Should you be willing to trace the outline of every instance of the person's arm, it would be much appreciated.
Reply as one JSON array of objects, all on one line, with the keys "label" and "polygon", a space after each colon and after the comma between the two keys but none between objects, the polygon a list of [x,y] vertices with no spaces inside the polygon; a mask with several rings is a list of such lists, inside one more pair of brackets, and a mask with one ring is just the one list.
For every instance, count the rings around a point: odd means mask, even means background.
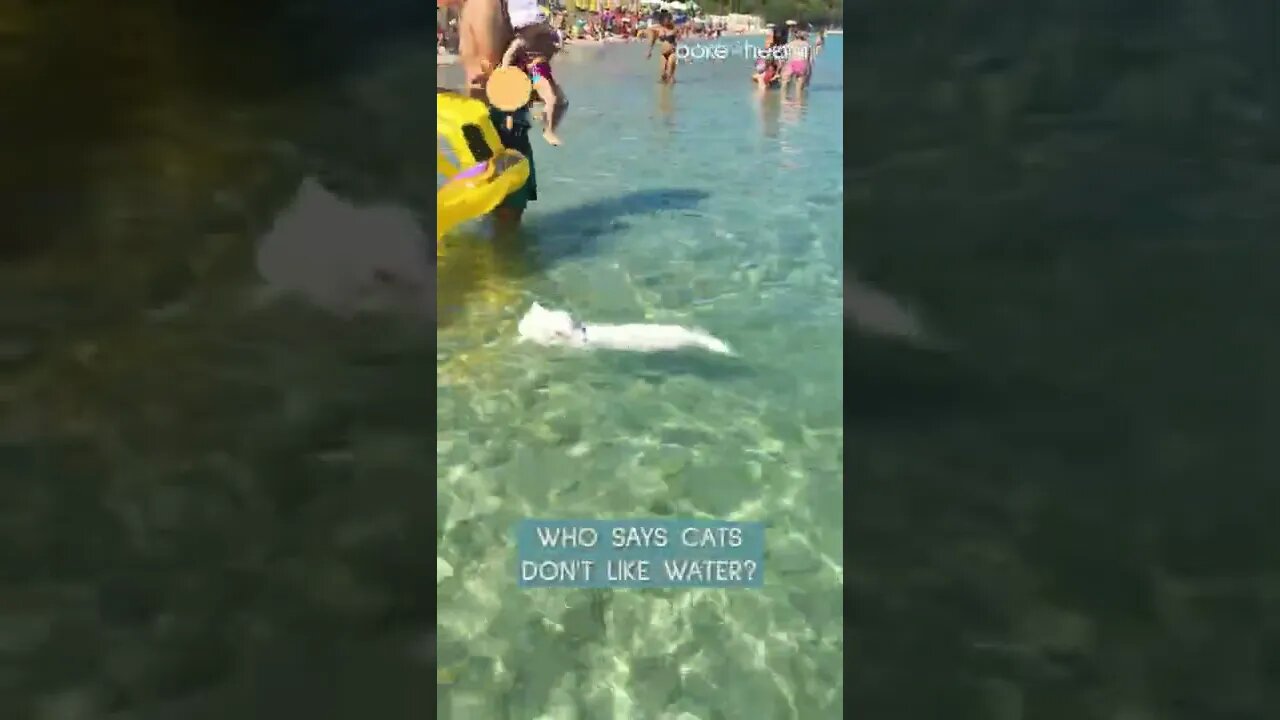
[{"label": "person's arm", "polygon": [[507,50],[504,54],[501,61],[501,66],[506,67],[512,65],[515,57],[518,52],[525,47],[525,41],[518,37],[512,41]]},{"label": "person's arm", "polygon": [[647,55],[647,58],[651,57],[653,49],[656,43],[658,37],[658,33],[655,28],[651,27],[647,29],[650,37],[650,42]]},{"label": "person's arm", "polygon": [[477,90],[482,91],[485,80],[500,60],[509,36],[499,3],[503,0],[468,0],[462,7],[459,21],[460,39],[459,55],[467,71],[468,83],[475,95]]}]

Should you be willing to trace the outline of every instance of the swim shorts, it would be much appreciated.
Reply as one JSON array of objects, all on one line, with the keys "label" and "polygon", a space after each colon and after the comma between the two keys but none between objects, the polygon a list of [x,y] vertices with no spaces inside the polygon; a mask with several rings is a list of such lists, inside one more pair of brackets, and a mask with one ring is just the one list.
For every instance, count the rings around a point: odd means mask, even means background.
[{"label": "swim shorts", "polygon": [[[529,164],[529,175],[524,185],[509,195],[499,206],[517,209],[524,209],[528,203],[537,200],[537,193],[535,167],[529,134],[532,124],[527,107],[512,114],[490,107],[490,117],[505,148],[518,151],[525,156]],[[511,130],[507,128],[507,117],[511,117],[513,121]]]}]

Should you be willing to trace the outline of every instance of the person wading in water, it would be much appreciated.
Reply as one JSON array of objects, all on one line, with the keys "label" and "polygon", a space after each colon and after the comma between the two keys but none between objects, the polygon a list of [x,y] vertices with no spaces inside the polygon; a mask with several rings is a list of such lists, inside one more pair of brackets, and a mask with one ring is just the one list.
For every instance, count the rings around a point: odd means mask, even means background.
[{"label": "person wading in water", "polygon": [[676,46],[679,33],[672,17],[668,11],[663,11],[659,14],[658,23],[649,29],[650,39],[650,45],[646,59],[651,58],[654,46],[658,44],[661,55],[660,83],[674,83],[677,65]]},{"label": "person wading in water", "polygon": [[[448,0],[449,4],[462,7],[459,22],[459,61],[465,73],[468,95],[488,103],[485,85],[492,71],[501,66],[504,54],[515,37],[505,0]],[[528,203],[537,200],[537,188],[533,153],[529,135],[532,123],[527,105],[511,115],[491,107],[490,114],[503,145],[524,155],[529,162],[529,177],[525,184],[506,198],[493,214],[500,230],[511,230],[518,227]]]}]

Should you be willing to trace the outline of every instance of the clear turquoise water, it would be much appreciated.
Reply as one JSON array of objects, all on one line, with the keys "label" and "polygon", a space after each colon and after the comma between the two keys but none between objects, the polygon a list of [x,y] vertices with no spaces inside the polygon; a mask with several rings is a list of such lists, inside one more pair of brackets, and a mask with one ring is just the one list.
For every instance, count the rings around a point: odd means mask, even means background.
[{"label": "clear turquoise water", "polygon": [[[439,262],[438,401],[438,582],[441,715],[450,718],[700,718],[836,718],[842,713],[842,137],[843,87],[840,38],[834,38],[814,68],[812,91],[801,101],[752,91],[747,59],[682,64],[674,88],[656,84],[657,60],[646,61],[640,45],[571,48],[555,68],[572,102],[559,149],[534,138],[541,199],[531,206],[519,248],[496,247],[477,229],[447,240]],[[658,592],[516,591],[512,574],[512,526],[522,517],[617,517],[656,515],[762,520],[769,524],[767,579],[764,590]],[[534,300],[594,322],[669,322],[703,327],[733,345],[740,358],[584,354],[516,345],[514,324]]]}]

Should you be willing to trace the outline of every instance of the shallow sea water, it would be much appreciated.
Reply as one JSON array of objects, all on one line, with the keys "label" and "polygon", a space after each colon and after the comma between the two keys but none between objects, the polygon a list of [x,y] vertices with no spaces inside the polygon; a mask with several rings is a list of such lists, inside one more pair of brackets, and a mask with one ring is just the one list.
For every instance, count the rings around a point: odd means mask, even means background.
[{"label": "shallow sea water", "polygon": [[[803,101],[753,93],[745,57],[683,63],[674,88],[656,84],[657,60],[645,61],[643,46],[572,47],[555,68],[572,102],[557,149],[534,137],[540,197],[528,213],[518,248],[493,244],[484,227],[467,228],[445,240],[438,262],[437,392],[439,712],[445,718],[700,718],[835,718],[842,713],[842,251],[842,64],[840,38],[834,38],[816,62],[812,88]],[[762,591],[517,591],[512,528],[521,517],[719,517],[768,523],[766,585]],[[534,300],[589,322],[665,322],[702,327],[730,343],[739,357],[584,353],[516,344],[515,323]]]}]

